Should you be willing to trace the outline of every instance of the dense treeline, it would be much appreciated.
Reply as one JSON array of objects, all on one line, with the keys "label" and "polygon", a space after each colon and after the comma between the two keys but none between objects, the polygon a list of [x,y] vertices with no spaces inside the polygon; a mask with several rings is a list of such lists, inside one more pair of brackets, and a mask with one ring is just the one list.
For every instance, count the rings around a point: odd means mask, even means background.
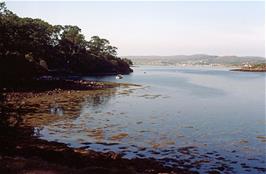
[{"label": "dense treeline", "polygon": [[100,74],[112,74],[119,73],[126,74],[132,72],[129,66],[130,62],[129,60],[122,59],[116,56],[117,52],[116,53],[117,48],[110,45],[109,41],[96,36],[91,37],[91,40],[87,41],[81,31],[80,27],[68,25],[64,26],[58,25],[52,25],[40,19],[22,18],[7,9],[4,2],[0,2],[0,74],[1,82],[12,79],[25,79],[35,77],[46,74],[55,74],[59,73],[64,74],[75,74],[79,75]]}]

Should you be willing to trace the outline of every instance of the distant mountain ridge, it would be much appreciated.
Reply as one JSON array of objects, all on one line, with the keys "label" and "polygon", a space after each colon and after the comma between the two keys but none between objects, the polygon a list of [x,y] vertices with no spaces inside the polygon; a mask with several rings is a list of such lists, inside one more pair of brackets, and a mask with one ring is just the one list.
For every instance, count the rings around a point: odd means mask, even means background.
[{"label": "distant mountain ridge", "polygon": [[134,65],[178,65],[176,66],[183,65],[181,66],[190,65],[201,65],[220,66],[244,66],[256,64],[266,63],[266,59],[262,57],[250,56],[242,56],[244,57],[236,56],[219,56],[213,55],[199,54],[196,54],[192,55],[185,55],[163,56],[123,56],[125,57],[132,60]]}]

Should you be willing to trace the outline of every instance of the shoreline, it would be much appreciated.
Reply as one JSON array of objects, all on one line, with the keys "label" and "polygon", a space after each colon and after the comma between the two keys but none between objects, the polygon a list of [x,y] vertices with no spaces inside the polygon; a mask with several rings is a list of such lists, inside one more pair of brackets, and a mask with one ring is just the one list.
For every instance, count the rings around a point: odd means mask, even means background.
[{"label": "shoreline", "polygon": [[184,68],[205,68],[216,69],[214,68],[222,69],[227,68],[225,69],[236,68],[242,67],[241,66],[237,66],[231,65],[232,66],[227,65],[229,66],[225,65],[212,65],[214,66],[208,65],[186,65],[184,66],[180,64],[181,65],[161,65],[153,64],[155,65],[145,64],[137,64],[131,67],[151,66],[154,67],[169,67]]},{"label": "shoreline", "polygon": [[51,142],[39,139],[36,137],[31,137],[24,134],[19,137],[17,132],[13,141],[1,138],[0,144],[1,148],[0,153],[0,172],[3,173],[25,173],[42,173],[72,173],[146,173],[185,173],[183,174],[193,173],[183,169],[181,170],[168,168],[151,159],[123,159],[119,154],[112,152],[102,153],[104,152],[98,152],[81,148],[73,148],[69,147],[65,144],[56,142]]},{"label": "shoreline", "polygon": [[[0,140],[0,173],[41,173],[46,172],[55,174],[64,173],[163,173],[195,173],[186,169],[170,168],[165,166],[153,159],[144,158],[126,159],[122,158],[119,154],[112,152],[103,153],[81,148],[75,148],[69,147],[65,144],[56,142],[50,142],[46,140],[40,139],[35,134],[34,129],[39,125],[44,125],[59,119],[67,119],[49,113],[48,109],[53,102],[58,103],[63,108],[67,118],[75,117],[79,113],[79,108],[73,104],[69,108],[69,102],[78,103],[83,100],[85,96],[98,94],[103,95],[112,95],[116,87],[123,86],[129,86],[132,84],[123,84],[106,82],[80,81],[50,81],[50,85],[44,86],[42,81],[33,87],[21,86],[18,88],[12,88],[4,89],[2,93],[5,99],[2,103],[0,112],[2,116],[0,120],[1,139]],[[38,113],[42,115],[36,119],[27,115],[29,113]]]},{"label": "shoreline", "polygon": [[247,72],[266,72],[266,69],[232,69],[229,71],[234,71]]},{"label": "shoreline", "polygon": [[132,66],[135,67],[147,66],[158,67],[167,67],[182,68],[186,69],[186,68],[190,69],[188,68],[206,68],[215,70],[218,69],[227,69],[228,71],[232,71],[249,72],[266,72],[266,69],[264,68],[244,68],[239,65],[240,66],[229,66],[217,65],[213,66],[209,65],[188,65],[184,66],[180,65],[151,65],[143,64],[139,64],[137,65]]}]

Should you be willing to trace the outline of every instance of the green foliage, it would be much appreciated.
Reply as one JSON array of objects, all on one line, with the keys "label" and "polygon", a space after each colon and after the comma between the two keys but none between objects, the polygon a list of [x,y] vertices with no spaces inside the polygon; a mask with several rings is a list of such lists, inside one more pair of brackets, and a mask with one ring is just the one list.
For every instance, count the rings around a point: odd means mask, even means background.
[{"label": "green foliage", "polygon": [[266,63],[262,63],[260,64],[256,64],[252,65],[252,68],[259,68],[266,69]]},{"label": "green foliage", "polygon": [[[65,25],[67,26],[56,25],[52,25],[40,19],[24,18],[19,17],[7,9],[4,2],[0,2],[0,61],[1,77],[2,79],[4,74],[14,78],[16,77],[21,79],[25,78],[34,77],[41,75],[47,71],[57,72],[70,74],[82,74],[107,73],[129,73],[132,71],[129,67],[129,62],[116,57],[117,53],[117,48],[110,45],[109,41],[98,36],[92,36],[90,41],[86,41],[84,36],[81,32],[81,29],[77,26]],[[7,73],[7,71],[12,71],[15,73]],[[36,71],[36,69],[40,69],[42,71]],[[22,73],[28,71],[31,73]]]},{"label": "green foliage", "polygon": [[117,55],[117,51],[116,53],[117,48],[110,45],[109,41],[105,39],[102,39],[98,36],[94,36],[90,38],[92,39],[88,42],[88,47],[91,53],[95,54],[96,55],[105,56],[105,55],[109,56],[107,55],[115,56]]},{"label": "green foliage", "polygon": [[124,61],[131,66],[133,65],[133,64],[132,60],[131,60],[127,58],[123,58],[123,62]]}]

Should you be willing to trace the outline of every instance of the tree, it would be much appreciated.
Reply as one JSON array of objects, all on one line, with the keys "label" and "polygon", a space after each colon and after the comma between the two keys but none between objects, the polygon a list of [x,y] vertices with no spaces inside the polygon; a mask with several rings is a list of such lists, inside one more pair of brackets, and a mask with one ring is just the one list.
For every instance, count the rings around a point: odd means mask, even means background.
[{"label": "tree", "polygon": [[77,45],[81,47],[85,47],[87,43],[83,34],[81,34],[81,30],[80,28],[76,26],[67,25],[63,27],[62,40],[67,40],[75,45]]},{"label": "tree", "polygon": [[13,13],[6,8],[5,3],[0,2],[0,78],[7,77],[7,82],[10,76],[14,79],[21,79],[38,77],[49,70],[53,72],[80,74],[107,73],[129,73],[132,71],[129,67],[128,62],[117,57],[117,48],[111,45],[109,41],[98,36],[93,36],[90,41],[86,41],[84,36],[78,26],[67,25],[63,26],[59,25],[52,25],[40,19],[22,18]]},{"label": "tree", "polygon": [[90,42],[89,40],[88,45],[89,51],[90,51],[95,54],[97,55],[104,56],[108,55],[112,56],[116,56],[117,52],[117,48],[110,45],[110,42],[106,39],[102,39],[98,36],[92,36]]},{"label": "tree", "polygon": [[133,64],[132,60],[131,60],[127,58],[123,58],[122,60],[127,63],[131,66],[133,65]]},{"label": "tree", "polygon": [[11,11],[6,8],[6,6],[5,2],[0,2],[0,17],[4,15],[14,15]]}]

